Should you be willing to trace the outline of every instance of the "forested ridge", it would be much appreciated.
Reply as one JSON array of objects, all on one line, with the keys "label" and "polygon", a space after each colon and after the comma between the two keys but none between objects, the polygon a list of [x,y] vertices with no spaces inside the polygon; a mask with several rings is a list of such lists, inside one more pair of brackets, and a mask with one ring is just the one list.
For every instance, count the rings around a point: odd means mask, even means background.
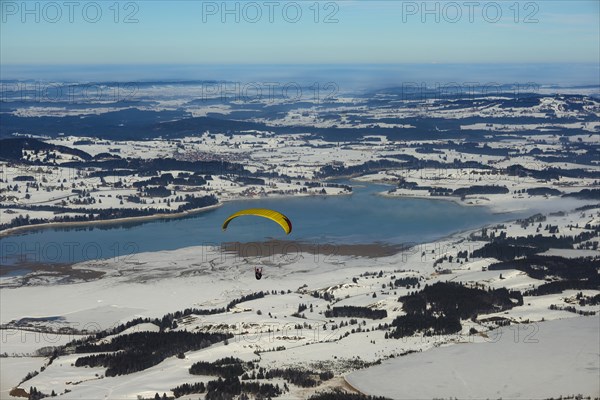
[{"label": "forested ridge", "polygon": [[114,337],[109,342],[92,344],[87,343],[76,346],[75,353],[90,353],[111,352],[103,354],[96,354],[78,358],[74,366],[106,367],[106,376],[114,376],[127,374],[143,370],[158,364],[168,357],[188,351],[198,350],[233,337],[233,334],[215,333],[192,333],[184,331],[171,331],[169,332],[138,332]]}]

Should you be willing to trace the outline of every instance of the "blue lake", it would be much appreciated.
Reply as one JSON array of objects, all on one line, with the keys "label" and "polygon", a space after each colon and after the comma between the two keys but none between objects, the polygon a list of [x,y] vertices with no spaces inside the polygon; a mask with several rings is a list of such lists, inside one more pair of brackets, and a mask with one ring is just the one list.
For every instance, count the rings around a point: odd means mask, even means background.
[{"label": "blue lake", "polygon": [[[238,241],[242,242],[272,239],[300,240],[312,243],[370,243],[379,242],[393,244],[420,243],[441,238],[455,232],[516,218],[518,214],[495,214],[485,207],[465,207],[450,201],[425,199],[392,198],[376,195],[391,188],[385,185],[344,182],[352,185],[354,189],[353,195],[341,196],[321,196],[286,198],[266,198],[228,202],[216,209],[182,218],[100,225],[47,228],[27,231],[0,239],[0,265],[8,266],[23,262],[46,263],[67,263],[126,255],[139,252],[170,250],[191,246]],[[221,225],[226,217],[238,210],[252,207],[261,207],[275,209],[287,215],[293,223],[293,232],[286,236],[282,229],[271,221],[255,217],[239,218],[231,222],[227,231],[221,231]]]}]

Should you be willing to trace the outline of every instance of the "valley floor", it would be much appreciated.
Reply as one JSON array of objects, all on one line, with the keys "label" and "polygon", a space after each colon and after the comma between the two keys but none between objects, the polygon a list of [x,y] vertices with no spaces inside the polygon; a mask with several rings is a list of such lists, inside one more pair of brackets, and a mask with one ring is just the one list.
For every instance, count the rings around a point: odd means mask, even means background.
[{"label": "valley floor", "polygon": [[[90,261],[74,265],[72,271],[92,271],[97,274],[72,274],[65,280],[65,272],[34,271],[27,276],[0,276],[1,332],[0,362],[2,399],[15,385],[27,390],[32,386],[44,393],[55,392],[65,399],[119,399],[153,398],[156,392],[170,395],[176,385],[214,380],[214,376],[190,375],[188,370],[194,363],[232,357],[252,361],[265,368],[294,368],[333,372],[334,378],[310,389],[291,384],[281,399],[306,399],[316,392],[335,387],[349,389],[348,384],[365,393],[384,395],[396,399],[445,397],[488,398],[544,398],[578,394],[598,396],[598,316],[600,304],[580,304],[578,298],[592,299],[600,290],[565,290],[558,294],[524,295],[522,304],[503,311],[480,314],[476,319],[461,320],[462,330],[450,335],[425,336],[418,334],[398,339],[386,339],[389,330],[379,328],[405,314],[400,298],[416,291],[416,285],[392,284],[398,279],[419,282],[419,288],[445,281],[490,290],[501,288],[525,292],[546,283],[517,269],[489,270],[498,259],[470,256],[487,243],[479,237],[482,233],[515,237],[537,233],[550,237],[550,231],[532,220],[500,224],[481,230],[460,233],[441,240],[375,257],[367,257],[360,245],[355,253],[348,249],[336,256],[304,252],[246,259],[231,251],[203,246],[140,254],[125,259]],[[138,317],[156,318],[186,308],[208,309],[227,308],[210,316],[192,312],[177,319],[176,331],[201,332],[229,332],[235,336],[226,343],[216,343],[201,350],[187,351],[182,358],[173,356],[143,371],[115,377],[105,377],[106,367],[74,367],[81,354],[71,353],[59,356],[50,365],[47,358],[39,357],[40,349],[62,345],[85,334],[106,330]],[[571,235],[584,233],[600,223],[598,208],[547,215],[542,224]],[[345,306],[386,313],[384,318],[325,316],[329,309]],[[139,331],[159,331],[154,322],[144,322],[102,340]],[[568,257],[598,257],[597,250],[572,248]],[[261,281],[254,280],[252,265],[262,265],[267,273]],[[28,372],[40,372],[20,384]],[[269,381],[284,386],[281,377]],[[264,296],[242,298],[262,291]],[[181,397],[197,400],[201,394]],[[550,248],[549,254],[564,251]],[[500,327],[494,321],[510,323]],[[579,313],[597,313],[585,317]]]}]

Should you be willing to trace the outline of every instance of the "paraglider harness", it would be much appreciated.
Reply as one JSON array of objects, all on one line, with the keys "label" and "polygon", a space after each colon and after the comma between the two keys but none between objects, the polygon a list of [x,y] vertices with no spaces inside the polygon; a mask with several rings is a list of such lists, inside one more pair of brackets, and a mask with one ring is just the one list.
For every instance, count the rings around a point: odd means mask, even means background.
[{"label": "paraglider harness", "polygon": [[254,268],[255,272],[255,276],[257,280],[260,280],[262,277],[262,268],[256,267]]}]

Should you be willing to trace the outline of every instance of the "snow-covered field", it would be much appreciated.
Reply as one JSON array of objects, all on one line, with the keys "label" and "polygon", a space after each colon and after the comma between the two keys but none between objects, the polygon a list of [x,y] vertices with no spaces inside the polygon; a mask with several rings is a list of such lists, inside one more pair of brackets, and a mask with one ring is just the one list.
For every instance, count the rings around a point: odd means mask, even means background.
[{"label": "snow-covered field", "polygon": [[33,371],[38,371],[45,363],[47,359],[40,357],[0,357],[0,399],[15,399],[20,397],[11,397],[9,393],[16,385],[24,379],[27,374]]},{"label": "snow-covered field", "polygon": [[346,378],[351,385],[364,392],[396,399],[421,399],[444,398],[479,399],[485,398],[534,399],[554,398],[576,394],[595,397],[600,396],[600,343],[599,339],[600,323],[597,317],[582,317],[538,323],[534,325],[514,326],[500,328],[494,339],[447,346],[386,361],[379,365],[349,374]]}]

